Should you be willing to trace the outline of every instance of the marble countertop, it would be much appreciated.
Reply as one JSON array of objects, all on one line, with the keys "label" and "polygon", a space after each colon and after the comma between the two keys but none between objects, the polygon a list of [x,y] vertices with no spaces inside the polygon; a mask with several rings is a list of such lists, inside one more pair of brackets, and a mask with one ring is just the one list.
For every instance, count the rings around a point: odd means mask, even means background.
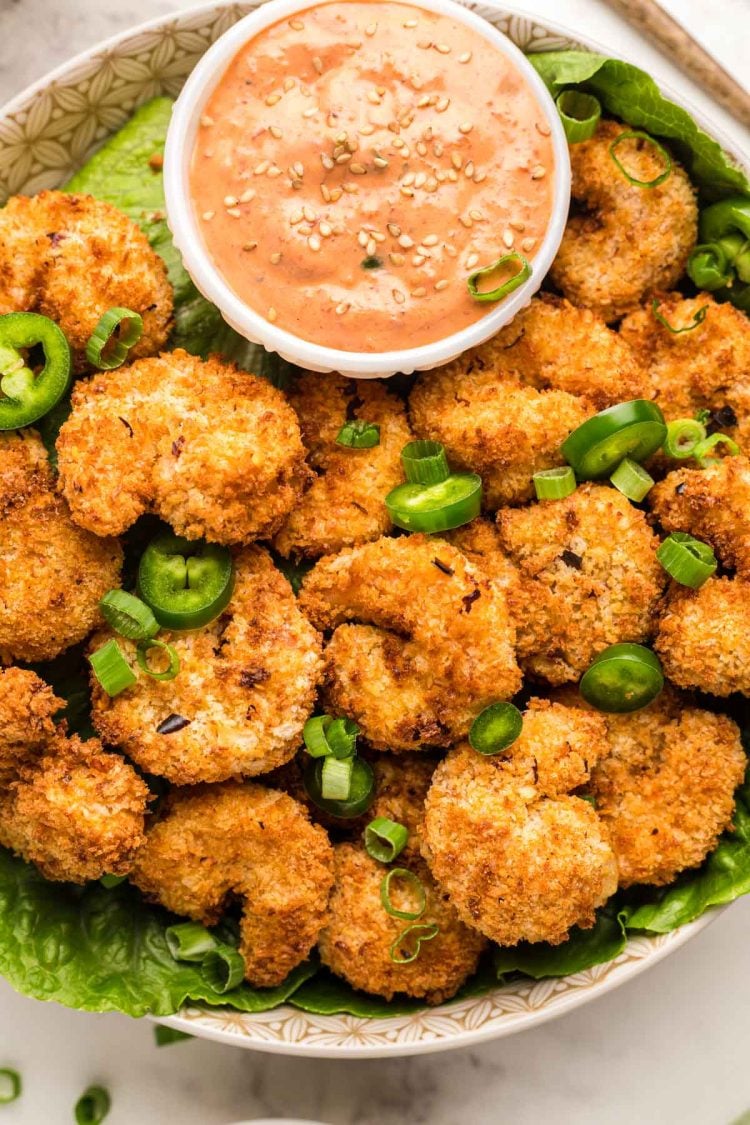
[{"label": "marble countertop", "polygon": [[[112,1092],[111,1125],[216,1125],[268,1115],[311,1117],[336,1125],[531,1125],[547,1120],[564,1125],[728,1125],[750,1106],[748,933],[750,929],[750,898],[723,913],[709,929],[643,976],[574,1013],[529,1032],[474,1049],[411,1059],[349,1062],[292,1059],[253,1053],[196,1040],[156,1049],[150,1024],[120,1017],[86,1015],[20,998],[0,982],[0,1066],[15,1066],[24,1074],[24,1099],[2,1110],[2,1125],[56,1125],[72,1120],[72,1107],[85,1086],[100,1081]],[[0,0],[0,102],[93,42],[148,18],[185,7],[183,0],[132,0],[122,5],[106,0]],[[588,36],[610,44],[683,91],[750,152],[750,136],[598,0],[511,0],[517,7],[580,27]],[[750,39],[750,0],[662,0],[738,77],[747,73],[747,44]]]}]

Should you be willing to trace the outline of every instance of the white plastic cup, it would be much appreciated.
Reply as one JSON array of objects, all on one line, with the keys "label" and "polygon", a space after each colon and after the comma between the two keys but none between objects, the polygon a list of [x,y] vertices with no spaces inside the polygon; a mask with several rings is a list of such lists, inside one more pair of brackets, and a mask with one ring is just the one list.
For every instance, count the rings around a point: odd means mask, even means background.
[{"label": "white plastic cup", "polygon": [[389,377],[398,372],[409,373],[442,365],[493,336],[523,308],[527,306],[548,271],[562,239],[570,202],[570,165],[567,141],[556,106],[541,78],[519,48],[484,19],[450,0],[407,0],[411,5],[444,14],[471,27],[513,61],[533,90],[550,127],[554,155],[553,208],[549,226],[535,258],[532,276],[477,322],[442,339],[416,347],[377,353],[350,352],[315,344],[277,326],[244,303],[223,278],[205,246],[190,195],[190,163],[205,104],[239,50],[268,27],[314,6],[314,0],[271,0],[234,25],[206,52],[190,75],[176,103],[167,138],[164,167],[167,220],[188,272],[201,293],[219,308],[225,320],[242,336],[302,368],[320,372],[336,371],[354,378]]}]

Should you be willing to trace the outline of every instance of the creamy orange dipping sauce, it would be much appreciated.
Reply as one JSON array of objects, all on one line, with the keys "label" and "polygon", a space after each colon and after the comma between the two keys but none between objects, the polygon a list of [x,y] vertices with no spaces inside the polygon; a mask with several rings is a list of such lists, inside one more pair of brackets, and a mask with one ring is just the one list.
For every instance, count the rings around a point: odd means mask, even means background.
[{"label": "creamy orange dipping sauce", "polygon": [[405,4],[362,0],[337,0],[311,8],[262,32],[242,48],[218,83],[205,108],[192,161],[191,192],[207,248],[228,283],[245,303],[277,325],[310,342],[348,351],[379,352],[431,343],[472,324],[495,306],[476,302],[467,291],[466,276],[514,249],[532,262],[550,220],[553,201],[553,154],[549,127],[536,95],[515,65],[477,32],[452,18]]}]

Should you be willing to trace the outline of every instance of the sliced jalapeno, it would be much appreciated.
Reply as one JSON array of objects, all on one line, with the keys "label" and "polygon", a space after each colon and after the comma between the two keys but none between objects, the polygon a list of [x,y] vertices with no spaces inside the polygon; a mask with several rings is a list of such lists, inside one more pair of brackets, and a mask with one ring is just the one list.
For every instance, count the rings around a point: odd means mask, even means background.
[{"label": "sliced jalapeno", "polygon": [[231,553],[224,547],[199,540],[192,541],[165,531],[149,543],[140,561],[138,575],[138,592],[162,626],[177,630],[187,630],[202,627],[218,617],[230,601],[234,585],[234,567]]},{"label": "sliced jalapeno", "polygon": [[664,679],[659,659],[651,650],[641,645],[632,643],[619,643],[610,646],[597,655],[581,679],[579,686],[580,693],[586,701],[599,710],[610,713],[628,713],[647,706],[662,691]]},{"label": "sliced jalapeno", "polygon": [[635,462],[641,462],[657,451],[666,438],[667,429],[662,412],[656,404],[648,400],[633,400],[609,407],[590,418],[573,431],[562,445],[562,452],[579,479],[592,480],[608,477],[626,457]]},{"label": "sliced jalapeno", "polygon": [[385,503],[392,522],[403,529],[416,532],[434,533],[462,526],[477,517],[481,511],[482,491],[481,477],[474,473],[452,473],[445,479],[432,484],[407,483],[397,486],[386,496]]},{"label": "sliced jalapeno", "polygon": [[[11,430],[29,425],[48,413],[62,398],[69,386],[71,370],[71,352],[67,339],[59,327],[47,317],[34,313],[20,312],[0,315],[0,430]],[[44,354],[44,364],[40,367],[33,363],[28,351],[40,346]]]}]

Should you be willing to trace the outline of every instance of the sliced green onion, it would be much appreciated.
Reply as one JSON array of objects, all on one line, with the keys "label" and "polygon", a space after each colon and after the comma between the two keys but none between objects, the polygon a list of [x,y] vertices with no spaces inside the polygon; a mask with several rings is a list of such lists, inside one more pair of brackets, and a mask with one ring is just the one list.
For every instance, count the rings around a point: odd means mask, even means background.
[{"label": "sliced green onion", "polygon": [[[419,923],[405,928],[392,944],[390,948],[390,958],[393,963],[402,965],[411,963],[416,960],[420,953],[422,943],[433,939],[439,934],[439,926],[434,923],[425,924]],[[406,942],[414,942],[414,948],[403,953],[402,948]]]},{"label": "sliced green onion", "polygon": [[357,737],[360,732],[360,728],[354,721],[347,718],[338,718],[332,720],[326,731],[326,737],[331,753],[335,758],[342,759],[348,758],[355,754]]},{"label": "sliced green onion", "polygon": [[734,276],[732,260],[725,246],[718,242],[697,244],[691,253],[686,266],[687,274],[697,287],[702,290],[712,292],[725,287],[733,281]]},{"label": "sliced green onion", "polygon": [[691,323],[680,328],[676,328],[670,324],[664,316],[659,310],[661,302],[656,298],[654,298],[651,305],[652,313],[656,320],[672,334],[677,335],[692,331],[705,321],[709,305],[702,306],[695,312]]},{"label": "sliced green onion", "polygon": [[141,641],[153,638],[158,633],[160,626],[150,608],[141,599],[121,589],[112,589],[100,600],[99,605],[103,617],[113,630],[130,640]]},{"label": "sliced green onion", "polygon": [[728,455],[735,456],[740,455],[740,448],[735,441],[726,435],[721,433],[714,433],[707,437],[696,445],[692,454],[702,468],[717,462],[720,458],[712,457],[708,456],[710,451],[719,445],[724,445],[728,451]]},{"label": "sliced green onion", "polygon": [[663,413],[657,405],[649,400],[638,399],[614,405],[586,420],[571,433],[561,447],[563,455],[574,469],[578,479],[595,480],[610,476],[625,457],[641,462],[658,450],[664,442],[666,430]]},{"label": "sliced green onion", "polygon": [[81,1096],[76,1103],[74,1111],[76,1125],[100,1125],[108,1115],[111,1107],[111,1100],[108,1092],[102,1086],[91,1086]]},{"label": "sliced green onion", "polygon": [[86,346],[86,359],[93,366],[101,370],[112,370],[122,365],[128,357],[129,350],[139,342],[143,332],[143,321],[140,315],[126,308],[112,308],[102,316]]},{"label": "sliced green onion", "polygon": [[245,963],[241,954],[235,949],[227,945],[221,945],[206,954],[202,961],[200,971],[204,980],[215,992],[223,994],[235,988],[243,981],[245,974]]},{"label": "sliced green onion", "polygon": [[[140,668],[148,675],[158,681],[170,681],[178,675],[180,668],[180,659],[173,646],[153,638],[139,643],[137,647],[137,658]],[[167,668],[161,671],[154,670],[149,663],[149,654],[153,649],[157,649],[166,655],[169,662]]]},{"label": "sliced green onion", "polygon": [[93,672],[102,689],[111,697],[116,696],[137,682],[137,677],[125,657],[117,641],[113,639],[107,642],[88,657]]},{"label": "sliced green onion", "polygon": [[321,791],[323,765],[331,759],[325,758],[311,759],[306,765],[303,776],[304,784],[308,795],[315,805],[331,815],[343,819],[350,819],[358,816],[365,812],[373,802],[375,794],[374,775],[370,764],[358,757],[345,760],[352,763],[352,770],[350,792],[347,800],[335,800],[324,798]]},{"label": "sliced green onion", "polygon": [[663,447],[664,451],[668,456],[678,459],[683,459],[692,455],[697,445],[706,438],[706,429],[702,419],[685,418],[672,421],[667,424],[667,433]]},{"label": "sliced green onion", "polygon": [[[496,302],[504,298],[530,278],[532,274],[532,268],[526,257],[514,251],[503,255],[492,264],[474,271],[467,279],[467,285],[470,296],[480,302]],[[484,291],[479,289],[479,280],[490,276],[512,263],[519,267],[516,273],[492,290]]]},{"label": "sliced green onion", "polygon": [[332,721],[331,716],[327,715],[314,716],[307,720],[303,728],[303,740],[308,753],[314,758],[328,757],[332,752],[326,736],[326,732]]},{"label": "sliced green onion", "polygon": [[323,759],[321,777],[321,794],[324,800],[346,801],[350,798],[353,769],[353,761],[352,757],[338,758],[330,756]]},{"label": "sliced green onion", "polygon": [[708,545],[686,533],[676,532],[668,536],[662,543],[656,552],[656,556],[661,565],[674,580],[681,584],[694,589],[700,588],[717,570],[717,561],[712,548]]},{"label": "sliced green onion", "polygon": [[203,926],[195,922],[190,921],[171,925],[164,930],[165,941],[171,955],[176,961],[201,962],[207,953],[217,948],[219,944],[214,936]]},{"label": "sliced green onion", "polygon": [[408,842],[409,832],[406,826],[385,817],[376,817],[365,827],[364,838],[365,849],[372,858],[382,863],[390,863],[398,856]]},{"label": "sliced green onion", "polygon": [[627,713],[647,706],[662,691],[664,679],[659,659],[651,650],[641,645],[632,643],[620,643],[609,646],[599,653],[580,680],[579,690],[583,698],[595,708],[608,713]]},{"label": "sliced green onion", "polygon": [[577,488],[574,470],[569,466],[563,466],[539,471],[533,474],[533,481],[537,499],[542,500],[562,499],[573,493]]},{"label": "sliced green onion", "polygon": [[468,523],[480,514],[482,499],[482,481],[476,473],[453,473],[444,481],[431,485],[405,483],[394,488],[385,498],[386,507],[393,524],[406,530],[417,532],[434,533],[452,529]]},{"label": "sliced green onion", "polygon": [[[380,893],[381,901],[384,908],[389,915],[399,919],[412,921],[421,917],[426,908],[426,894],[424,886],[418,876],[408,869],[402,868],[391,868],[383,878],[381,882]],[[398,910],[391,901],[391,884],[394,879],[404,881],[416,897],[419,905],[416,910]]]},{"label": "sliced green onion", "polygon": [[10,1068],[0,1068],[0,1105],[9,1104],[16,1100],[20,1097],[22,1090],[22,1080],[20,1074],[17,1070]]},{"label": "sliced green onion", "polygon": [[380,444],[380,425],[362,420],[354,420],[345,423],[341,428],[336,438],[336,443],[342,446],[359,449],[376,447]]},{"label": "sliced green onion", "polygon": [[522,713],[513,704],[506,702],[499,702],[490,705],[484,709],[474,721],[468,735],[470,746],[482,755],[493,755],[501,752],[514,743],[521,734],[523,723]]},{"label": "sliced green onion", "polygon": [[641,502],[656,482],[640,464],[626,457],[611,475],[610,480],[614,487],[633,502]]},{"label": "sliced green onion", "polygon": [[[612,142],[609,147],[610,156],[617,167],[630,184],[650,189],[657,187],[668,179],[672,170],[672,159],[670,154],[663,146],[647,133],[637,130],[628,130],[618,135]],[[643,181],[636,178],[629,173],[616,155],[616,149],[626,139],[637,139],[647,141],[654,147],[665,162],[664,171],[651,181]]]},{"label": "sliced green onion", "polygon": [[556,105],[569,143],[576,143],[589,139],[594,135],[601,116],[601,104],[595,96],[575,89],[569,89],[561,92],[556,99]]},{"label": "sliced green onion", "polygon": [[439,483],[448,479],[450,472],[444,447],[441,443],[429,440],[416,440],[406,444],[401,452],[401,461],[407,482],[416,484],[429,485]]},{"label": "sliced green onion", "polygon": [[161,1047],[173,1044],[180,1041],[193,1039],[195,1037],[181,1030],[167,1026],[162,1025],[158,1025],[153,1028],[154,1033],[155,1045]]},{"label": "sliced green onion", "polygon": [[99,878],[100,885],[106,889],[112,889],[120,885],[127,880],[127,876],[123,875],[106,874]]}]

